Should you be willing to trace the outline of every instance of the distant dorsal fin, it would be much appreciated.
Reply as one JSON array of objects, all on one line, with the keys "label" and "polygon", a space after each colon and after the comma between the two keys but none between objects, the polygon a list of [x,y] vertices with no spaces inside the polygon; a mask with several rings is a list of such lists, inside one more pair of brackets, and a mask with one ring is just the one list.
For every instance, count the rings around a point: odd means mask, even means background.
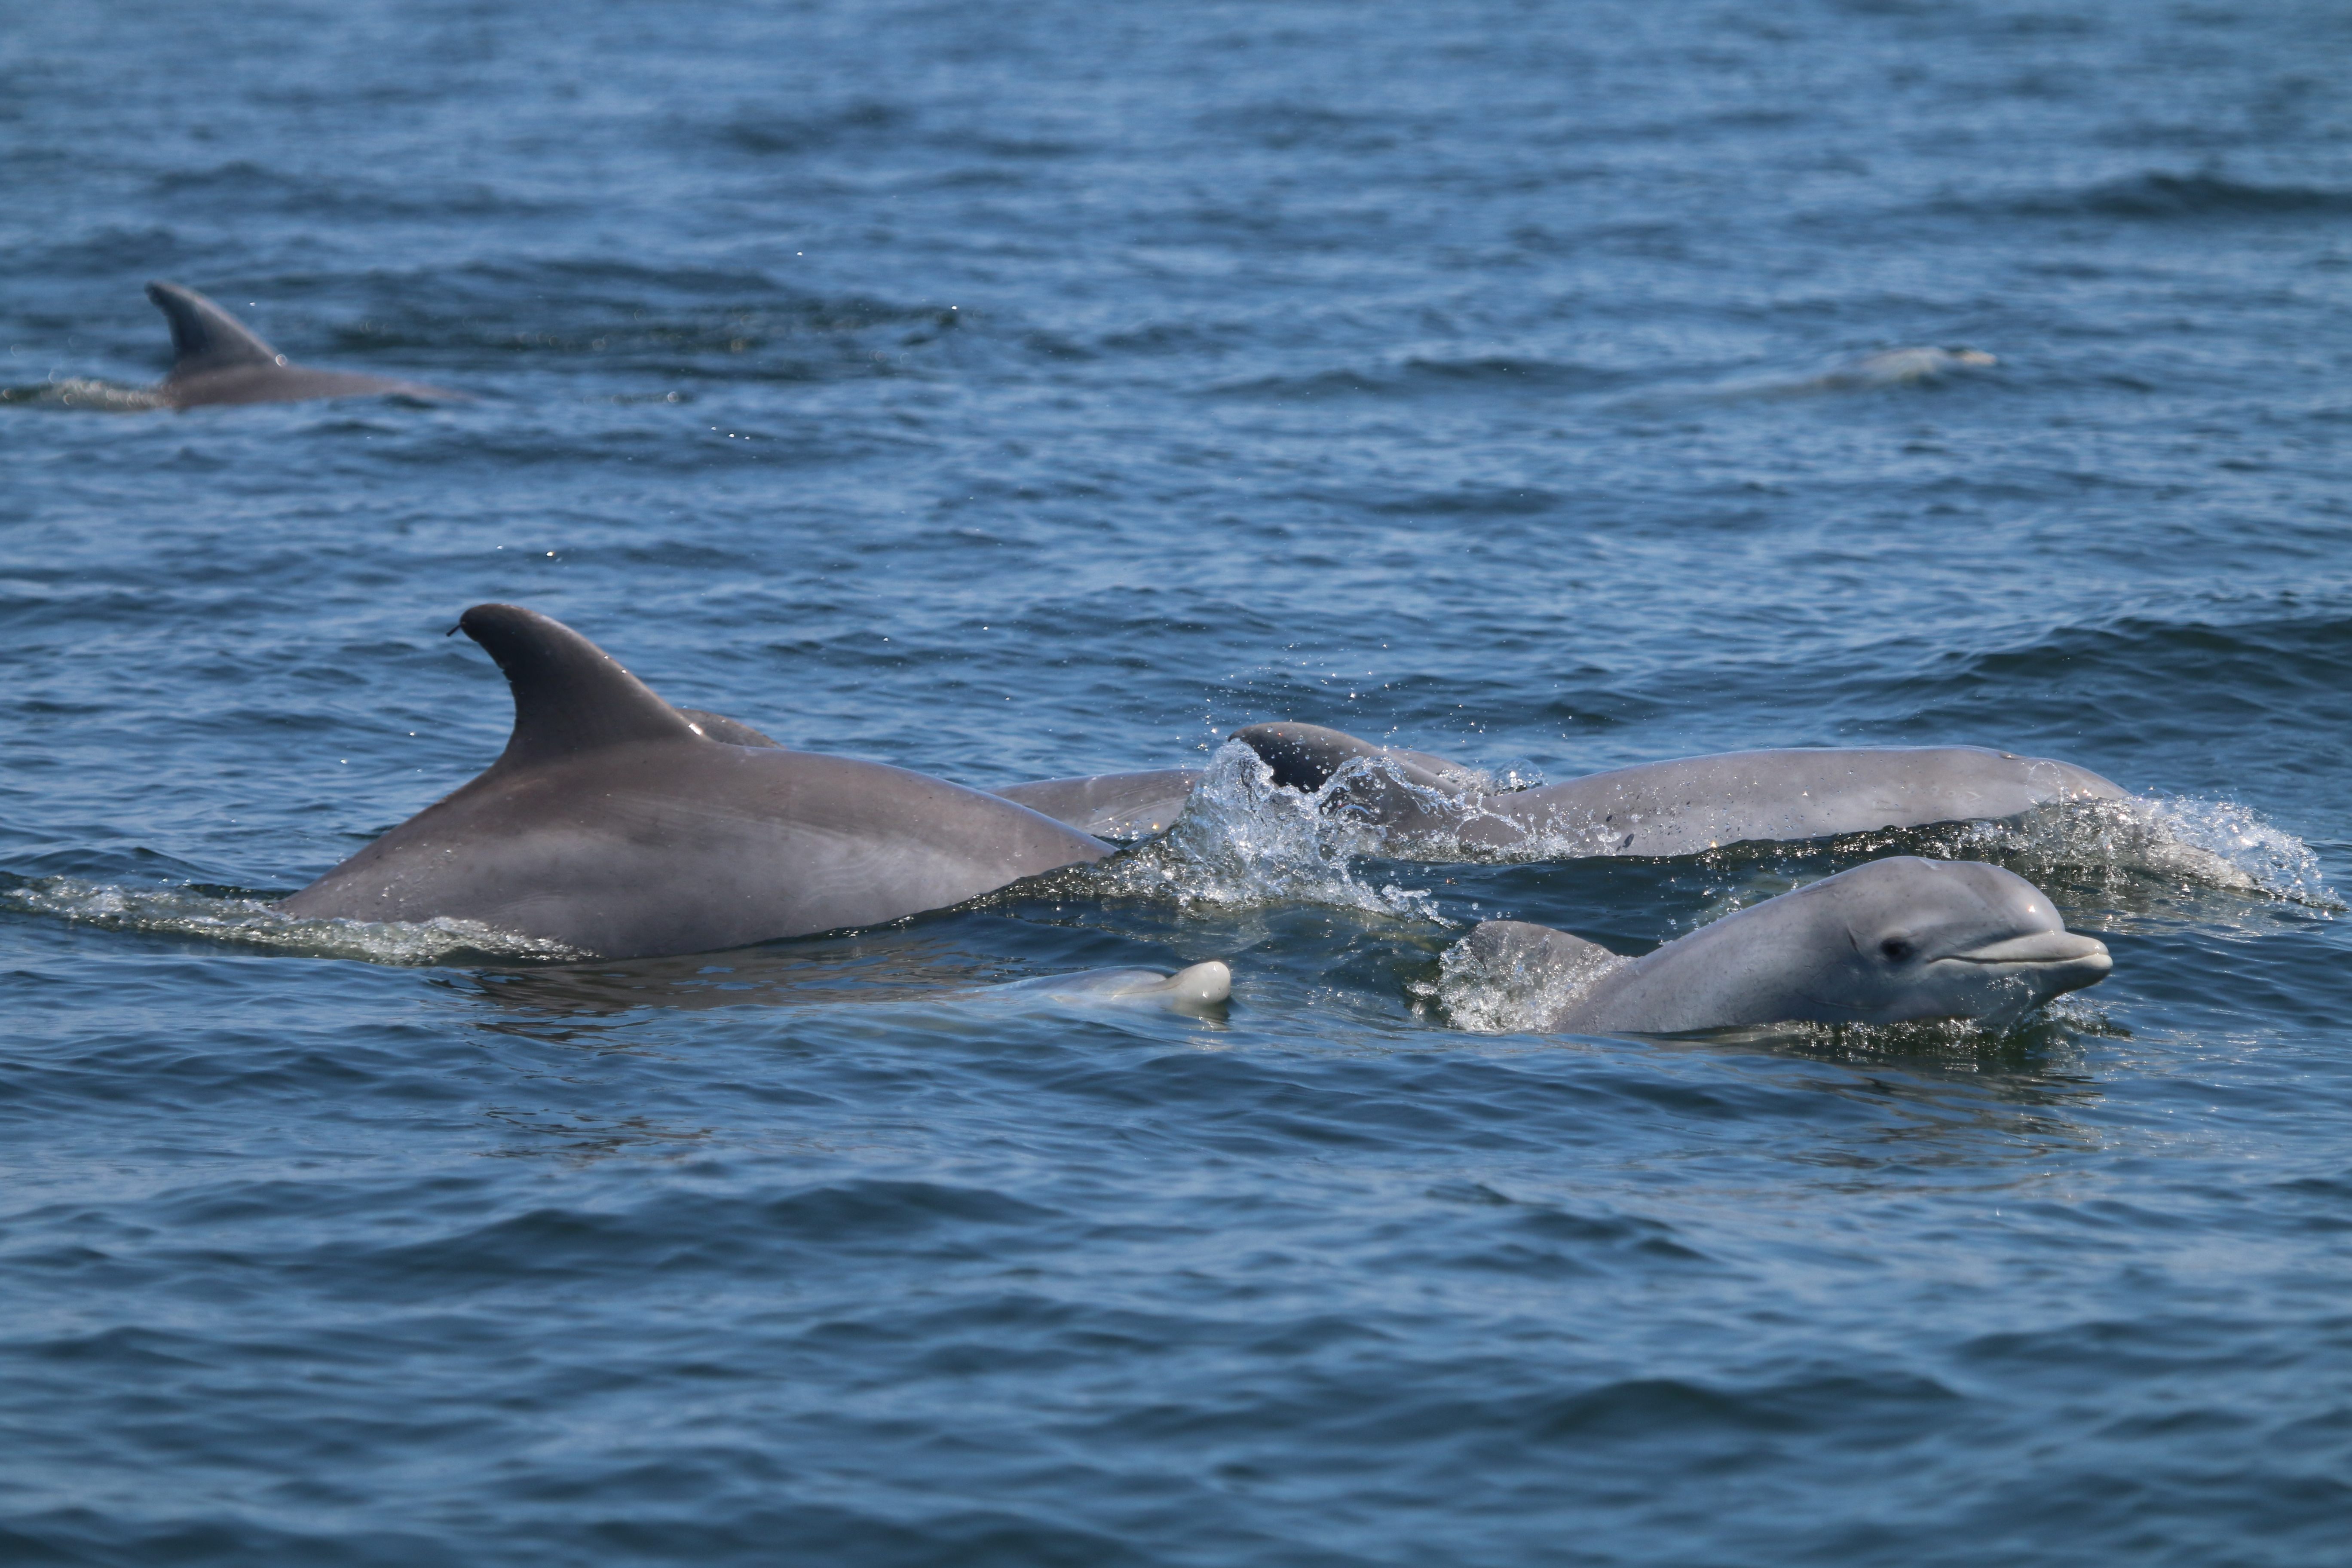
[{"label": "distant dorsal fin", "polygon": [[165,315],[170,326],[175,356],[170,377],[180,378],[245,365],[286,363],[285,358],[212,300],[195,291],[175,284],[155,280],[145,287],[148,297]]},{"label": "distant dorsal fin", "polygon": [[490,654],[508,679],[515,703],[515,726],[497,766],[539,764],[625,742],[657,740],[702,741],[702,737],[687,719],[585,637],[552,618],[519,606],[495,603],[476,605],[464,612],[458,626]]}]

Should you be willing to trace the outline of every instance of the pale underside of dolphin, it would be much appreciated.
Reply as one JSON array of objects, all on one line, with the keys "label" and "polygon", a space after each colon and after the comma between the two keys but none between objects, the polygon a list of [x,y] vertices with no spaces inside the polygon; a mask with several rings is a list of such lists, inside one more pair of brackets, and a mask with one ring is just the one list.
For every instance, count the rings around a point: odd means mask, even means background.
[{"label": "pale underside of dolphin", "polygon": [[2113,967],[2106,948],[2095,939],[2067,931],[2051,901],[2027,880],[1996,866],[1898,857],[1874,861],[1741,910],[1634,960],[1544,926],[1507,921],[1481,923],[1448,958],[1449,984],[1511,992],[1537,1029],[1552,1032],[1667,1034],[1797,1021],[1882,1024],[1936,1018],[1975,1018],[2003,1026],[2062,993],[2097,984]]},{"label": "pale underside of dolphin", "polygon": [[297,401],[364,395],[398,395],[434,400],[464,400],[462,394],[404,380],[293,364],[209,298],[177,284],[159,281],[147,285],[147,295],[167,317],[173,338],[175,362],[163,381],[150,390],[160,405],[183,409],[202,405]]},{"label": "pale underside of dolphin", "polygon": [[[1529,789],[1495,791],[1476,771],[1424,752],[1378,744],[1316,725],[1271,722],[1234,731],[1268,766],[1275,785],[1321,797],[1321,809],[1363,826],[1383,855],[1431,863],[1510,856],[1673,858],[1745,841],[1790,841],[1966,821],[2007,819],[2056,803],[2123,798],[2126,791],[2100,775],[2063,762],[1974,747],[1786,749],[1717,754],[1632,766]],[[1139,839],[1172,825],[1204,771],[1174,769],[1025,783],[998,792],[1100,837]]]},{"label": "pale underside of dolphin", "polygon": [[467,609],[459,625],[505,672],[515,701],[515,725],[505,751],[484,773],[369,845],[280,905],[291,916],[376,921],[472,921],[609,959],[714,951],[779,938],[873,925],[956,904],[1034,875],[1105,857],[1111,847],[1014,802],[889,765],[786,751],[735,721],[672,708],[577,631],[518,605],[485,605]]}]

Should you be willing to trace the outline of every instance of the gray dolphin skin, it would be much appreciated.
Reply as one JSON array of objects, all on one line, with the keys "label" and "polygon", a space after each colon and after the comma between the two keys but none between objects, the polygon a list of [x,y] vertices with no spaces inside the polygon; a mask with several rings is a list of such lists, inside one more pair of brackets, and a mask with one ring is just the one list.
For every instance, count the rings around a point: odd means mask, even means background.
[{"label": "gray dolphin skin", "polygon": [[1096,837],[1121,840],[1141,839],[1167,830],[1181,814],[1205,770],[1180,768],[1040,781],[1006,786],[993,792]]},{"label": "gray dolphin skin", "polygon": [[290,916],[378,921],[464,919],[611,959],[721,950],[773,939],[877,924],[961,902],[1027,877],[1105,857],[1111,847],[1012,801],[892,766],[788,751],[770,743],[740,743],[670,706],[579,633],[542,615],[508,604],[472,606],[458,624],[505,672],[516,710],[507,748],[484,773],[376,840],[279,905]]},{"label": "gray dolphin skin", "polygon": [[[1108,839],[1138,840],[1169,829],[1181,814],[1205,770],[1181,768],[1051,779],[1020,784],[991,791],[1088,835]],[[740,721],[703,710],[679,709],[706,736],[740,745],[776,747],[780,743]]]},{"label": "gray dolphin skin", "polygon": [[211,300],[181,285],[158,281],[148,283],[146,292],[170,322],[175,358],[171,372],[152,392],[163,405],[182,409],[203,405],[255,404],[367,395],[396,395],[436,400],[462,400],[464,395],[408,381],[295,365]]},{"label": "gray dolphin skin", "polygon": [[1750,907],[1632,961],[1550,928],[1514,921],[1484,922],[1465,939],[1459,965],[1475,983],[1535,993],[1545,1030],[1572,1033],[1669,1034],[1783,1022],[1887,1023],[1936,1018],[1978,1018],[2004,1024],[2059,994],[2099,983],[2113,967],[2104,944],[2067,931],[2051,901],[2024,879],[1992,865],[1898,857],[1874,861]]},{"label": "gray dolphin skin", "polygon": [[1628,767],[1526,790],[1487,791],[1477,774],[1429,754],[1387,748],[1318,725],[1251,725],[1234,733],[1268,763],[1277,785],[1310,793],[1328,790],[1323,809],[1353,817],[1378,833],[1381,852],[1403,859],[1441,861],[1485,853],[1534,853],[1549,858],[1687,856],[1738,841],[1788,841],[1941,823],[2010,818],[2053,802],[2123,798],[2119,785],[2070,763],[1972,747],[1775,750],[1717,754]]}]

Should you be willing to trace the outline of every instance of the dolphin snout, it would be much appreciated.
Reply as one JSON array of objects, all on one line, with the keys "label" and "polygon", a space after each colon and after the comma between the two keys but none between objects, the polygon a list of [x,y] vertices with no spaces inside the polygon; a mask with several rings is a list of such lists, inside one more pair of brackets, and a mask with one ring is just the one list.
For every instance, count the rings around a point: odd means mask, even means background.
[{"label": "dolphin snout", "polygon": [[2033,931],[2026,936],[2016,936],[1944,956],[1960,963],[1975,963],[2022,977],[2046,997],[2099,984],[2116,966],[2105,942],[2067,931]]},{"label": "dolphin snout", "polygon": [[2103,943],[2093,938],[2061,930],[2038,931],[1944,955],[1954,961],[1978,964],[2028,966],[2045,971],[2064,971],[2076,985],[2087,985],[2104,978],[2113,968],[2112,957]]}]

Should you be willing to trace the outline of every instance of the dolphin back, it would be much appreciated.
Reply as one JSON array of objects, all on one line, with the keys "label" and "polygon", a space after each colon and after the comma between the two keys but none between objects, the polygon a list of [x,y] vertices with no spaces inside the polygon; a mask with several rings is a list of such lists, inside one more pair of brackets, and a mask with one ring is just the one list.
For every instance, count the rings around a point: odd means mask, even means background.
[{"label": "dolphin back", "polygon": [[1024,878],[1106,856],[1110,847],[1015,803],[900,768],[714,740],[576,631],[518,605],[490,604],[467,610],[459,624],[501,667],[514,697],[515,725],[505,751],[483,774],[366,847],[279,906],[296,917],[387,921],[471,921],[613,959],[727,949],[769,940],[877,924],[961,902]]},{"label": "dolphin back", "polygon": [[409,381],[294,364],[211,299],[184,286],[159,280],[147,284],[147,295],[165,315],[173,336],[175,363],[155,392],[164,403],[184,409],[197,405],[268,403],[350,396],[395,395],[430,400],[466,401],[464,395]]}]

